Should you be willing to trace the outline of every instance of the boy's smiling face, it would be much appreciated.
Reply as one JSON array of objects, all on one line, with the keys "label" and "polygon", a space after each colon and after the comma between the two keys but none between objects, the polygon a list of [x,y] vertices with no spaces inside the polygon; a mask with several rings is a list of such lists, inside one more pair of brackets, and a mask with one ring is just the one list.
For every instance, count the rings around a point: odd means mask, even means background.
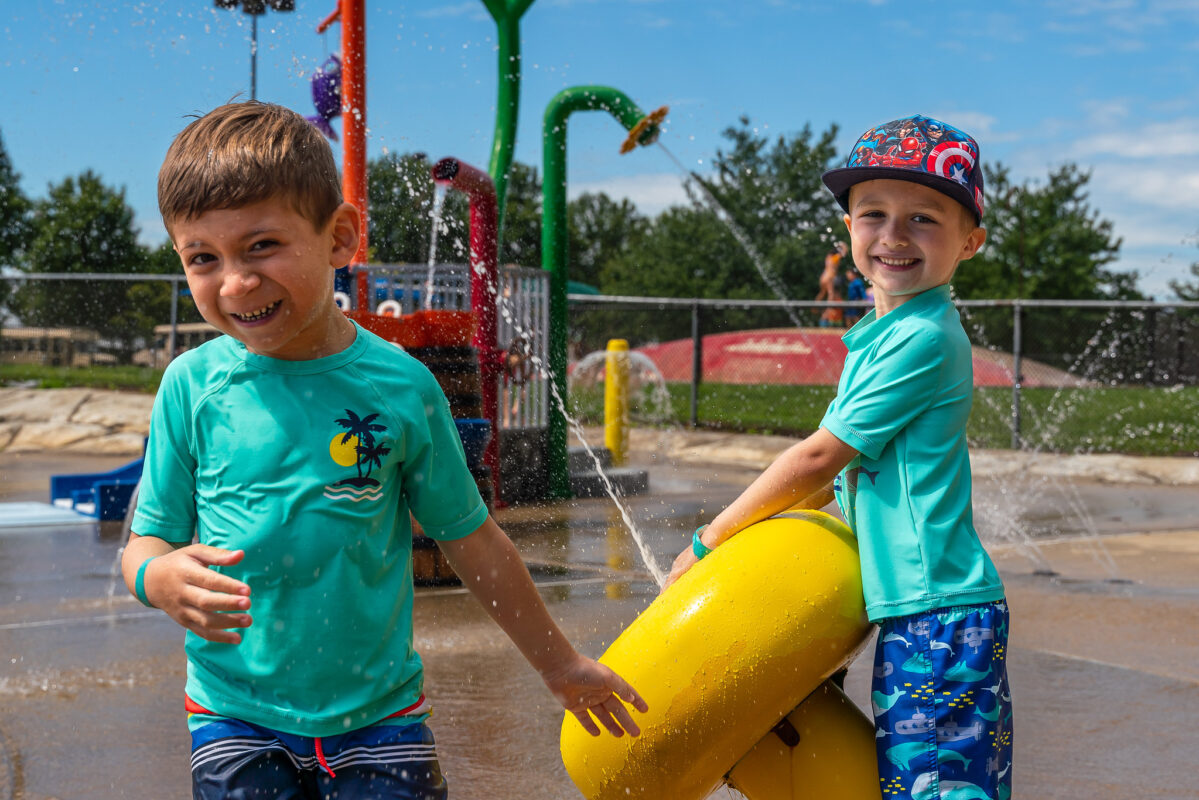
[{"label": "boy's smiling face", "polygon": [[850,234],[854,261],[862,275],[874,285],[876,312],[881,316],[916,295],[950,281],[960,261],[971,258],[985,241],[985,230],[975,224],[973,216],[957,201],[934,189],[910,181],[879,179],[855,184],[849,192],[849,213],[843,218]]},{"label": "boy's smiling face", "polygon": [[313,359],[339,352],[353,341],[355,330],[333,301],[333,270],[349,263],[358,245],[358,214],[352,205],[343,204],[320,231],[282,199],[270,199],[239,208],[211,210],[193,219],[175,221],[171,228],[173,243],[180,256],[192,295],[204,320],[247,345],[252,352],[285,360]]}]

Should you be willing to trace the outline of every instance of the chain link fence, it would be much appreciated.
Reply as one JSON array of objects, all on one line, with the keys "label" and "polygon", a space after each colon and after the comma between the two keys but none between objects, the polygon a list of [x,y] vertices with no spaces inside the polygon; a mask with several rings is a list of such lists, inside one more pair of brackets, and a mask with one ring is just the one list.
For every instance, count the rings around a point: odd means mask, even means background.
[{"label": "chain link fence", "polygon": [[[975,398],[968,434],[973,446],[1018,448],[1059,452],[1116,452],[1159,455],[1199,455],[1199,303],[995,300],[958,302],[963,323],[974,348]],[[634,354],[633,418],[644,424],[679,424],[693,427],[803,435],[815,430],[835,392],[845,352],[839,336],[870,306],[860,303],[742,301],[570,295],[570,348],[574,364],[594,364],[610,337],[627,339]],[[572,401],[580,415],[594,423],[602,418],[602,402],[585,374],[572,382]],[[830,305],[841,309],[843,325],[821,327]],[[664,390],[669,397],[666,410],[655,398]]]},{"label": "chain link fence", "polygon": [[[1115,452],[1158,455],[1199,455],[1199,303],[996,300],[958,302],[963,324],[974,347],[975,399],[968,435],[976,447],[1012,447],[1059,452]],[[816,429],[835,391],[845,351],[839,336],[868,306],[863,304],[570,295],[571,405],[584,422],[602,421],[603,352],[610,338],[626,338],[632,350],[633,419],[639,423],[802,435]],[[131,365],[140,369],[161,369],[170,358],[206,335],[180,275],[109,274],[101,275],[44,274],[1,277],[0,368],[33,365],[100,370]],[[500,347],[510,350],[519,341],[531,366],[528,376],[503,397],[504,410],[528,424],[543,424],[548,405],[542,388],[546,324],[537,298],[546,290],[540,270],[505,270]],[[841,326],[828,324],[830,306],[841,310]]]}]

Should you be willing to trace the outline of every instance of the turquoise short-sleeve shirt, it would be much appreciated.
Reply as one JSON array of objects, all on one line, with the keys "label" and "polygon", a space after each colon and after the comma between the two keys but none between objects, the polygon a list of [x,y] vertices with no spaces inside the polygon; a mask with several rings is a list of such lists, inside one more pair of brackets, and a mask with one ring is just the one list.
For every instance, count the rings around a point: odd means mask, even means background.
[{"label": "turquoise short-sleeve shirt", "polygon": [[860,453],[838,477],[834,486],[839,506],[858,539],[867,612],[872,621],[955,605],[989,602],[1003,598],[1003,585],[973,526],[970,467],[965,430],[972,403],[973,377],[971,348],[946,285],[925,291],[878,319],[872,310],[842,338],[849,351],[836,395],[820,425]]},{"label": "turquoise short-sleeve shirt", "polygon": [[199,541],[220,548],[245,550],[243,562],[219,570],[250,585],[253,622],[238,645],[213,643],[187,632],[188,697],[216,713],[303,736],[329,736],[367,725],[418,701],[422,690],[422,663],[412,644],[411,512],[429,537],[446,540],[467,536],[484,523],[488,512],[471,475],[444,395],[428,369],[398,348],[359,327],[352,345],[338,354],[310,361],[285,361],[257,355],[231,337],[221,337],[174,360],[165,373],[153,411],[142,482],[132,530],[173,542]]}]

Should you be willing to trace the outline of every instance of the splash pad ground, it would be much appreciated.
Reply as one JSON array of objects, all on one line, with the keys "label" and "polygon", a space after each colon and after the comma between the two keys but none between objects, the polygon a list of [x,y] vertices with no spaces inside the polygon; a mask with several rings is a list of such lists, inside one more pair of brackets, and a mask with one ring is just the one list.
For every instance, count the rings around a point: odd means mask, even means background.
[{"label": "splash pad ground", "polygon": [[[1058,473],[1093,508],[1097,538],[1059,523],[1052,537],[992,545],[1014,608],[1011,670],[1017,710],[1015,787],[1020,796],[1055,798],[1194,797],[1188,729],[1199,708],[1199,647],[1192,632],[1199,626],[1199,536],[1192,514],[1195,485],[1105,483],[1061,469]],[[119,534],[86,526],[0,530],[0,798],[144,798],[147,787],[164,800],[188,798],[187,739],[181,699],[184,671],[181,633],[165,616],[138,606],[118,585],[110,598]],[[437,710],[432,722],[454,799],[576,798],[557,753],[560,713],[531,670],[470,598],[458,589],[419,590],[416,606],[417,645],[427,664],[427,688]],[[499,517],[524,555],[551,611],[580,650],[596,656],[649,601],[656,591],[608,499],[513,507]],[[668,563],[695,525],[736,494],[782,441],[726,434],[642,433],[633,437],[633,461],[651,471],[651,494],[628,501],[659,562]],[[0,501],[44,500],[49,474],[117,466],[127,458],[0,452]],[[868,708],[869,665],[859,659],[846,684],[855,701]],[[1020,503],[1002,494],[1002,481],[979,475],[979,504]],[[1047,537],[1057,501],[1045,499],[1025,511]],[[1035,575],[1028,547],[1058,575]],[[1096,553],[1099,547],[1119,568],[1116,583]]]}]

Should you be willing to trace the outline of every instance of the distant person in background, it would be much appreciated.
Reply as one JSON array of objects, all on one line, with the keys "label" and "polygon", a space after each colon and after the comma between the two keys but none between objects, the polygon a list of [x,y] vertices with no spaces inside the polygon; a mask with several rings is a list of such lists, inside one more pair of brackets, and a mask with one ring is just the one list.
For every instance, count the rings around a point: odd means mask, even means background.
[{"label": "distant person in background", "polygon": [[[847,252],[846,245],[842,242],[836,242],[831,250],[826,254],[824,268],[819,283],[820,288],[816,297],[816,301],[840,302],[843,298],[839,285],[839,266]],[[824,310],[819,321],[820,327],[840,327],[843,323],[843,310],[838,307],[831,307]]]},{"label": "distant person in background", "polygon": [[[866,299],[866,285],[860,274],[854,266],[849,266],[844,273],[847,285],[846,300],[851,301],[862,301]],[[846,326],[851,327],[862,317],[863,308],[845,308],[844,317]]]}]

